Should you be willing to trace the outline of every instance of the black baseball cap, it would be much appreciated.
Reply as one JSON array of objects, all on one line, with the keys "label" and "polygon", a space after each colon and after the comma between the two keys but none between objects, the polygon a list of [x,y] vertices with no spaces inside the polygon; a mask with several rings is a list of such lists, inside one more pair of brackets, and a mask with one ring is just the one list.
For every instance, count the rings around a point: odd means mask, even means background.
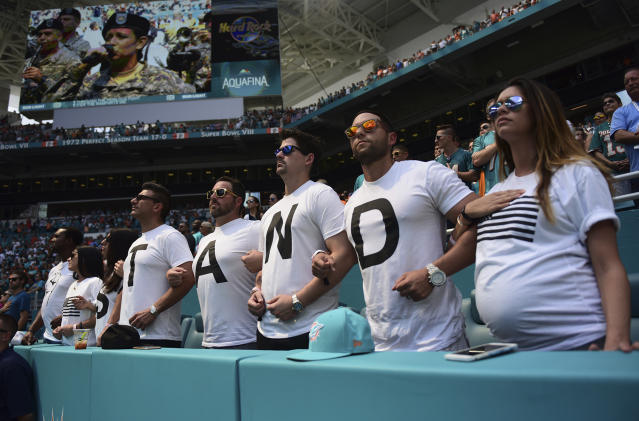
[{"label": "black baseball cap", "polygon": [[135,347],[140,345],[140,337],[138,332],[134,327],[127,325],[111,325],[103,334],[101,340],[101,345],[103,349],[126,349]]}]

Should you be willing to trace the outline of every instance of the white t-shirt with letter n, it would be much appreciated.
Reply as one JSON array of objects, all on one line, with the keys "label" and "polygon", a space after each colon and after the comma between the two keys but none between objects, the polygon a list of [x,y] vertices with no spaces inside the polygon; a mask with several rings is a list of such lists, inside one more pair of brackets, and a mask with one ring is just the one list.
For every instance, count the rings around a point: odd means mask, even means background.
[{"label": "white t-shirt with letter n", "polygon": [[62,310],[67,291],[70,286],[75,280],[73,277],[73,272],[68,269],[68,260],[58,264],[50,270],[47,281],[45,284],[45,294],[43,298],[41,309],[41,315],[45,329],[44,338],[50,341],[59,342],[59,340],[53,336],[53,331],[50,324],[53,319],[62,314]]},{"label": "white t-shirt with letter n", "polygon": [[401,296],[391,289],[401,275],[412,270],[422,269],[443,255],[445,236],[445,214],[464,198],[472,193],[453,171],[434,161],[424,162],[410,160],[395,163],[385,175],[373,182],[365,181],[347,202],[345,212],[348,237],[357,253],[362,274],[367,317],[371,328],[376,350],[415,351],[439,350],[444,349],[461,339],[464,334],[464,320],[461,310],[461,295],[450,277],[443,286],[434,288],[428,298],[416,302]]},{"label": "white t-shirt with letter n", "polygon": [[[62,320],[61,325],[74,325],[81,322],[87,321],[93,313],[87,309],[76,309],[74,302],[73,297],[80,296],[84,297],[87,301],[91,302],[95,300],[102,284],[102,280],[96,277],[91,277],[83,280],[73,282],[67,291],[62,312]],[[87,339],[87,346],[96,346],[96,338],[94,330],[91,331]],[[62,335],[62,341],[64,345],[74,345],[74,335],[67,337]]]},{"label": "white t-shirt with letter n", "polygon": [[[166,278],[166,273],[169,269],[193,260],[186,238],[177,230],[167,225],[160,226],[144,233],[130,247],[124,265],[123,288],[120,319],[119,324],[130,325],[129,320],[135,313],[148,308],[167,292],[170,287]],[[138,329],[141,339],[181,341],[180,327],[181,309],[181,302],[178,303],[158,314],[155,320],[143,330]]]},{"label": "white t-shirt with letter n", "polygon": [[251,221],[238,218],[216,228],[214,232],[202,238],[193,265],[204,328],[203,347],[227,347],[256,342],[256,332],[257,318],[248,311],[246,303],[255,284],[255,274],[247,270],[240,258],[246,253],[259,247],[260,221]]},{"label": "white t-shirt with letter n", "polygon": [[539,180],[536,172],[519,178],[514,172],[492,189],[491,193],[511,189],[524,189],[525,193],[502,210],[495,212],[478,225],[475,278],[477,307],[482,318],[495,336],[505,341],[518,343],[521,349],[562,350],[577,348],[605,336],[606,325],[599,291],[587,247],[587,234],[593,224],[609,219],[619,226],[606,180],[591,163],[582,163],[563,165],[551,178],[549,197],[555,220],[554,224],[547,219],[536,197],[536,189]]},{"label": "white t-shirt with letter n", "polygon": [[[262,275],[262,292],[266,301],[280,294],[292,295],[304,287],[313,277],[311,269],[312,255],[317,249],[326,249],[325,240],[340,233],[344,228],[344,207],[336,193],[330,187],[309,180],[293,192],[285,196],[266,212],[261,221],[260,251],[264,252]],[[305,306],[304,310],[293,319],[285,321],[278,319],[267,310],[258,325],[261,334],[269,338],[287,338],[307,333],[318,315],[336,307],[338,302],[339,288],[335,287],[310,304]]]}]

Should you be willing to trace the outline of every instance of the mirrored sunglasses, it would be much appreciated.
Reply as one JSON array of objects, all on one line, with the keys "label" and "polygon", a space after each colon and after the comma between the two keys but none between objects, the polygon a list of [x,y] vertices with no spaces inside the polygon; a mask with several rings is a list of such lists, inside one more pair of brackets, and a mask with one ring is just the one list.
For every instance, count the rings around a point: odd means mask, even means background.
[{"label": "mirrored sunglasses", "polygon": [[513,96],[508,98],[503,102],[497,102],[490,107],[488,111],[489,116],[493,120],[495,119],[501,106],[506,106],[507,109],[511,111],[519,111],[524,103],[527,102],[520,96]]},{"label": "mirrored sunglasses", "polygon": [[345,130],[345,133],[348,138],[352,138],[356,135],[357,131],[361,126],[366,132],[370,132],[374,130],[378,126],[378,122],[374,119],[370,119],[363,122],[359,124],[355,124]]}]

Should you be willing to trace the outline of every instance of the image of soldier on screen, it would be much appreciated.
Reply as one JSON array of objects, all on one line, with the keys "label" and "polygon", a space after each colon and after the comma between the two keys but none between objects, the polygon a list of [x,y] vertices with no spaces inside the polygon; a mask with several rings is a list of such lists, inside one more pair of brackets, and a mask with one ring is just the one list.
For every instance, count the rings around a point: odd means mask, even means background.
[{"label": "image of soldier on screen", "polygon": [[[148,54],[150,22],[146,18],[126,12],[117,12],[112,14],[101,32],[106,43],[102,46],[89,50],[81,65],[76,70],[75,78],[78,82],[82,78],[75,99],[116,98],[134,96],[148,96],[187,93],[195,93],[195,88],[190,84],[185,82],[176,72],[147,63],[144,57]],[[90,68],[101,63],[100,72],[82,77]]]},{"label": "image of soldier on screen", "polygon": [[[211,16],[210,3],[200,0],[167,1],[122,3],[111,5],[32,11],[30,15],[30,32],[25,69],[36,68],[41,72],[32,69],[23,77],[30,90],[23,89],[21,105],[29,104],[26,109],[40,109],[85,106],[86,102],[72,102],[78,100],[125,98],[138,102],[145,97],[155,96],[149,101],[162,101],[164,95],[187,94],[210,91],[211,65]],[[56,59],[43,60],[50,54],[49,48],[43,50],[38,39],[38,29],[42,23],[53,19],[61,24],[58,42],[60,51],[72,51],[69,47],[76,47],[83,54],[75,54],[73,62],[66,61],[53,69],[48,61],[57,63]],[[45,76],[41,82],[40,73]]]},{"label": "image of soldier on screen", "polygon": [[23,83],[21,91],[21,104],[33,104],[56,101],[59,97],[59,88],[64,82],[67,69],[81,63],[78,55],[68,49],[61,43],[63,31],[63,24],[58,19],[45,19],[36,27],[36,42],[31,56],[26,59],[23,75]]},{"label": "image of soldier on screen", "polygon": [[[257,60],[279,60],[279,33],[277,8],[257,8],[254,3],[251,8],[246,8],[238,12],[238,6],[221,9],[216,5],[214,9],[213,20],[213,40],[214,62],[244,61]],[[261,5],[258,1],[257,6]]]},{"label": "image of soldier on screen", "polygon": [[209,11],[199,20],[206,26],[202,29],[192,29],[192,27],[186,26],[180,27],[176,33],[176,39],[171,50],[168,55],[167,60],[167,67],[181,75],[186,82],[194,85],[197,92],[206,92],[210,91],[211,78],[211,37],[212,15]]}]

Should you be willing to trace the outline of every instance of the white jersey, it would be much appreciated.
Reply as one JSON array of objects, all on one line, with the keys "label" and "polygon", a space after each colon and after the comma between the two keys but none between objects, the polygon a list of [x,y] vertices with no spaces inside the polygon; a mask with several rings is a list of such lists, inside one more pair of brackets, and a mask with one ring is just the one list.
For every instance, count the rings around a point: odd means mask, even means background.
[{"label": "white jersey", "polygon": [[45,329],[44,338],[50,341],[59,342],[59,340],[53,336],[53,332],[50,325],[52,320],[62,314],[62,310],[67,291],[70,285],[75,281],[73,277],[73,272],[68,269],[68,262],[64,261],[59,263],[50,270],[47,281],[45,285],[45,294],[43,298],[41,309],[41,315]]},{"label": "white jersey", "polygon": [[252,289],[255,285],[255,275],[247,270],[241,259],[248,251],[258,249],[260,231],[260,221],[249,221],[238,218],[216,228],[214,232],[202,238],[198,252],[193,263],[193,268],[204,327],[203,341],[202,345],[206,347],[224,347],[241,345],[256,341],[256,332],[257,318],[248,311],[246,304]]},{"label": "white jersey", "polygon": [[581,163],[565,165],[552,176],[549,197],[556,222],[550,223],[539,205],[535,192],[538,182],[536,172],[519,178],[514,173],[494,187],[491,192],[513,189],[525,189],[525,193],[505,208],[492,214],[489,218],[478,225],[475,278],[477,307],[483,320],[494,335],[505,341],[518,343],[522,349],[573,349],[605,336],[606,325],[600,295],[586,243],[588,230],[599,221],[612,220],[618,226],[618,221],[607,185],[599,171],[590,164]]},{"label": "white jersey", "polygon": [[[92,312],[87,309],[77,309],[71,297],[83,296],[87,301],[92,302],[97,298],[102,282],[98,277],[91,277],[83,280],[73,282],[67,291],[62,310],[62,326],[67,325],[74,325],[78,323],[86,321],[92,316]],[[87,346],[96,346],[96,336],[92,329],[87,339]],[[62,343],[65,345],[74,345],[74,335],[67,337],[62,335]]]},{"label": "white jersey", "polygon": [[436,162],[402,161],[393,164],[389,171],[376,181],[363,183],[346,204],[345,212],[348,237],[357,252],[359,264],[362,273],[366,312],[377,351],[439,350],[446,349],[464,336],[464,320],[461,310],[461,295],[450,278],[443,286],[434,288],[432,292],[426,299],[416,302],[400,296],[399,292],[391,290],[397,279],[406,272],[423,268],[443,255],[445,236],[445,214],[471,192],[453,171]]},{"label": "white jersey", "polygon": [[[330,187],[309,180],[293,192],[285,196],[266,212],[261,221],[260,251],[264,252],[262,275],[262,292],[266,301],[280,294],[294,295],[314,278],[311,271],[312,255],[317,249],[326,249],[325,240],[340,233],[344,230],[343,206],[335,192]],[[284,322],[267,311],[257,325],[261,334],[269,338],[287,338],[307,333],[318,315],[336,307],[338,302],[339,288],[335,287],[318,298],[315,302],[305,306],[304,310],[293,319]]]},{"label": "white jersey", "polygon": [[[124,265],[123,289],[119,324],[130,325],[129,320],[135,313],[147,309],[166,293],[170,287],[166,278],[166,273],[169,269],[193,260],[186,238],[177,230],[167,225],[160,226],[144,233],[130,247]],[[138,329],[141,339],[181,341],[180,327],[181,309],[181,302],[178,303],[158,314],[155,320],[143,330]]]},{"label": "white jersey", "polygon": [[110,316],[114,307],[118,292],[118,290],[115,290],[108,293],[104,291],[106,290],[103,283],[96,298],[97,302],[95,333],[96,335],[100,335],[107,324]]}]

